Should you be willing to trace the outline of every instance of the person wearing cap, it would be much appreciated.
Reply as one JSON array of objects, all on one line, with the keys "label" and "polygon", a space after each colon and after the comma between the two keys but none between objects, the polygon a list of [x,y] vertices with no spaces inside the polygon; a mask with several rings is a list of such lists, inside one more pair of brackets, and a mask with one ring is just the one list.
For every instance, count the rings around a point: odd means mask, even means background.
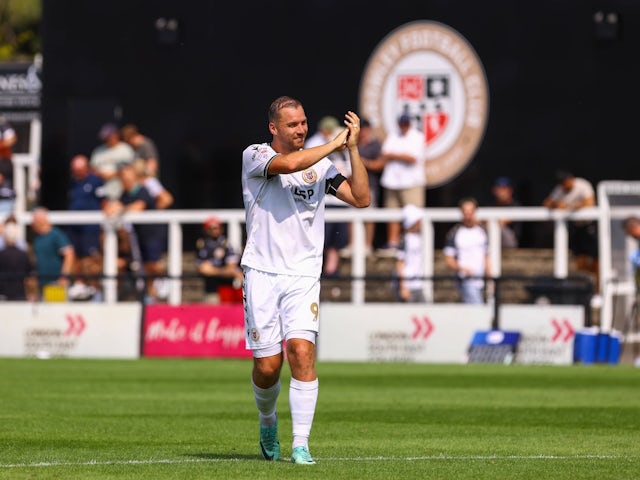
[{"label": "person wearing cap", "polygon": [[[382,157],[385,163],[380,180],[380,184],[383,190],[384,208],[401,208],[410,203],[421,208],[426,206],[426,177],[424,168],[425,158],[425,142],[422,134],[412,126],[410,115],[403,114],[398,117],[397,123],[398,129],[390,133],[385,139],[382,146]],[[400,243],[401,229],[401,222],[391,221],[387,225],[387,244],[380,250],[381,254],[388,254],[395,256]]]},{"label": "person wearing cap", "polygon": [[118,177],[118,169],[121,165],[132,164],[135,159],[135,154],[133,148],[125,142],[121,141],[119,127],[113,123],[106,123],[100,129],[98,133],[98,138],[102,143],[93,149],[90,158],[90,164],[92,169],[102,178],[105,183],[105,192],[107,197],[112,200],[118,200],[122,193],[122,186]]},{"label": "person wearing cap", "polygon": [[239,266],[240,257],[225,236],[222,223],[216,216],[210,216],[203,222],[202,233],[196,241],[196,263],[198,271],[204,278],[205,303],[218,304],[222,301],[220,293],[222,289],[232,287],[235,291],[241,287],[242,279],[242,271]]},{"label": "person wearing cap", "polygon": [[422,209],[414,205],[410,204],[402,208],[402,221],[403,231],[401,243],[398,253],[395,267],[398,285],[398,294],[399,300],[403,302],[422,303],[426,302],[426,298],[424,292],[424,246],[422,240],[421,227],[423,215]]},{"label": "person wearing cap", "polygon": [[447,232],[443,251],[447,267],[456,272],[457,278],[457,286],[463,302],[469,304],[484,304],[484,290],[485,284],[484,277],[491,275],[488,244],[488,236],[485,228],[477,218],[476,214],[478,203],[474,197],[464,197],[459,202],[459,207],[462,214],[462,220],[456,224]]},{"label": "person wearing cap", "polygon": [[[489,206],[496,207],[515,207],[522,205],[515,197],[513,184],[510,178],[502,175],[495,180],[491,190],[493,198]],[[522,222],[514,221],[507,219],[500,219],[499,223],[501,228],[501,246],[504,248],[518,248],[522,232]]]},{"label": "person wearing cap", "polygon": [[[585,178],[577,177],[568,170],[557,170],[556,175],[556,184],[550,193],[543,201],[543,205],[550,209],[560,209],[573,211],[588,207],[592,207],[596,205],[595,191],[591,183]],[[594,278],[594,284],[598,285],[599,268],[598,263],[598,228],[596,220],[577,220],[569,222],[569,247],[575,258],[577,269],[588,273]]]}]

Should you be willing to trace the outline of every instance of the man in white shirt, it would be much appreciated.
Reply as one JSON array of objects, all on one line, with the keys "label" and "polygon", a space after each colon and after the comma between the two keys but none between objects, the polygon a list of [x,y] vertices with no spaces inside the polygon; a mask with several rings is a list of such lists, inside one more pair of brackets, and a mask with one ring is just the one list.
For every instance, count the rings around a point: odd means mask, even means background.
[{"label": "man in white shirt", "polygon": [[[367,173],[358,153],[359,117],[350,111],[345,114],[345,128],[326,144],[307,149],[303,149],[308,130],[308,123],[302,104],[292,97],[279,97],[270,105],[268,126],[272,137],[271,143],[252,144],[243,151],[242,182],[246,219],[247,239],[241,261],[244,273],[244,297],[246,338],[247,348],[253,351],[252,385],[260,423],[260,447],[264,459],[275,461],[280,457],[276,404],[280,389],[280,372],[284,361],[282,341],[286,341],[287,358],[291,371],[289,395],[293,434],[291,461],[298,464],[315,464],[307,446],[314,415],[318,392],[318,381],[315,366],[315,343],[318,332],[320,280],[324,241],[324,211],[326,194],[334,195],[354,207],[363,208],[370,204],[370,196]],[[349,154],[352,176],[347,180],[326,157],[332,153],[347,149]]]},{"label": "man in white shirt", "polygon": [[[556,174],[556,185],[547,197],[543,201],[543,205],[550,209],[562,209],[574,211],[582,208],[591,207],[596,205],[595,191],[591,183],[584,178],[577,177],[569,171],[559,170]],[[598,285],[599,272],[598,259],[598,235],[597,222],[590,220],[577,220],[569,223],[569,246],[575,257],[577,269],[591,274],[594,280],[594,284]]]},{"label": "man in white shirt", "polygon": [[120,137],[120,132],[117,126],[112,123],[107,123],[101,127],[97,137],[103,142],[92,151],[90,159],[90,163],[92,170],[102,178],[105,183],[105,192],[107,197],[111,200],[118,200],[122,194],[123,190],[118,174],[119,167],[134,163],[135,155],[133,148],[128,144],[122,141]]},{"label": "man in white shirt", "polygon": [[424,281],[425,273],[424,266],[425,250],[422,239],[422,225],[423,209],[419,208],[414,205],[410,204],[402,208],[403,235],[395,266],[398,285],[398,296],[400,301],[405,302],[423,303],[427,301],[424,292]]},{"label": "man in white shirt", "polygon": [[[398,118],[398,130],[388,135],[382,144],[382,157],[385,163],[381,175],[380,182],[384,195],[384,208],[402,208],[407,205],[412,204],[420,208],[426,207],[426,176],[424,167],[425,157],[425,143],[423,135],[411,125],[411,119],[408,115],[404,114]],[[396,255],[400,240],[402,228],[400,222],[389,222],[387,226],[387,244],[382,250],[392,256]]]},{"label": "man in white shirt", "polygon": [[460,200],[459,205],[462,215],[462,221],[458,223],[447,232],[443,252],[445,256],[446,265],[457,274],[459,291],[464,303],[473,304],[479,304],[484,303],[484,289],[485,283],[483,277],[491,275],[488,247],[488,237],[485,229],[476,217],[477,201],[471,197],[466,197]]}]

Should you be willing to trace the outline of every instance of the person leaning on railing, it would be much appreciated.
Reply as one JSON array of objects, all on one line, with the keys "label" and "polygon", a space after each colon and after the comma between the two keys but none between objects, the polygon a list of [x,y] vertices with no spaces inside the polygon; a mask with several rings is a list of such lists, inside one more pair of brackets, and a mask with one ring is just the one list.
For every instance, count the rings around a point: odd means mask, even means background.
[{"label": "person leaning on railing", "polygon": [[[640,218],[635,216],[629,216],[623,220],[623,228],[626,234],[640,243]],[[633,269],[635,278],[636,288],[640,287],[640,247],[631,253],[630,258],[631,265]]]}]

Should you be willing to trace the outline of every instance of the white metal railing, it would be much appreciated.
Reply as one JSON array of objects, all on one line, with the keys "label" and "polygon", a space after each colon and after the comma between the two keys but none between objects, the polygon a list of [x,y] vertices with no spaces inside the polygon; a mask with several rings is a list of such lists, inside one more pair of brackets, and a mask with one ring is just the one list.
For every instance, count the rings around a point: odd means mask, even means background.
[{"label": "white metal railing", "polygon": [[[569,259],[568,236],[568,222],[572,220],[596,220],[606,234],[611,217],[621,218],[634,212],[638,213],[638,207],[610,207],[606,205],[582,209],[574,212],[559,210],[550,210],[544,207],[479,207],[477,213],[478,219],[487,222],[492,273],[496,277],[501,276],[501,239],[499,219],[508,219],[525,222],[554,222],[554,277],[567,278]],[[168,226],[167,273],[170,278],[169,304],[181,303],[183,238],[182,226],[188,224],[200,224],[209,216],[214,214],[227,224],[227,236],[234,247],[241,253],[245,215],[243,209],[169,210],[129,213],[117,220],[132,223],[162,223]],[[327,209],[325,215],[327,221],[349,222],[352,226],[352,245],[351,272],[354,279],[351,286],[351,303],[363,304],[365,300],[366,259],[364,222],[384,223],[401,219],[402,209],[369,208],[365,209],[348,208],[344,209]],[[105,301],[110,303],[117,302],[117,238],[114,219],[107,218],[101,211],[51,211],[49,215],[51,223],[61,225],[99,223],[103,225],[104,235],[103,253],[104,257],[103,273],[105,277],[103,284]],[[462,219],[458,207],[428,207],[424,209],[422,236],[425,249],[432,255],[425,255],[425,277],[434,275],[434,225],[440,222],[450,223]],[[604,291],[603,286],[613,277],[606,235],[600,234],[600,284],[597,291]],[[600,322],[604,329],[611,329],[610,297],[606,295]],[[17,210],[16,216],[24,234],[27,225],[31,224],[31,212]],[[433,298],[433,291],[425,291],[427,298]],[[432,282],[425,282],[427,290],[433,288]]]},{"label": "white metal railing", "polygon": [[38,187],[39,175],[41,135],[42,127],[40,119],[36,118],[30,121],[29,150],[27,153],[14,153],[12,159],[14,167],[14,177],[13,184],[16,196],[14,211],[19,214],[24,212],[27,205],[35,200]]},{"label": "white metal railing", "polygon": [[602,328],[606,331],[610,331],[613,323],[613,304],[615,295],[623,295],[627,297],[626,308],[630,308],[636,289],[634,277],[628,257],[632,250],[638,248],[637,242],[629,237],[625,238],[624,253],[622,259],[624,263],[624,272],[616,271],[613,265],[612,256],[613,251],[612,244],[612,237],[613,233],[611,230],[612,220],[621,220],[631,215],[640,216],[640,205],[634,204],[611,206],[610,198],[618,196],[629,196],[640,199],[640,181],[621,180],[607,180],[599,183],[597,188],[598,204],[601,213],[598,226],[599,242],[600,291],[603,298],[601,317]]},{"label": "white metal railing", "polygon": [[[640,195],[640,182],[626,181],[603,181],[598,184],[598,206],[573,212],[547,209],[543,207],[479,207],[477,217],[487,223],[489,237],[490,257],[494,276],[501,275],[501,240],[499,220],[504,219],[527,222],[554,222],[554,276],[561,279],[568,275],[569,252],[568,245],[568,220],[597,220],[599,230],[599,280],[598,291],[602,292],[604,301],[601,316],[602,329],[609,332],[612,322],[612,298],[615,293],[629,294],[635,292],[635,286],[627,277],[620,283],[617,272],[612,268],[610,234],[611,218],[620,219],[632,214],[640,215],[639,206],[610,206],[606,193],[607,188]],[[238,252],[242,249],[244,210],[231,209],[226,210],[177,210],[151,211],[126,215],[124,220],[134,223],[165,223],[168,227],[168,274],[171,278],[170,303],[178,304],[181,300],[182,249],[182,224],[198,224],[214,212],[227,226],[227,236]],[[364,222],[382,223],[401,219],[401,209],[370,209],[327,209],[326,214],[327,221],[351,222],[352,226],[352,276],[356,279],[352,283],[352,302],[356,304],[364,303],[364,277],[366,273],[366,262]],[[38,186],[42,124],[39,118],[31,120],[29,148],[28,153],[14,154],[14,187],[16,191],[15,213],[23,231],[32,220],[26,206],[35,201]],[[51,223],[58,224],[102,223],[105,232],[103,273],[106,277],[104,284],[106,302],[117,302],[117,239],[113,221],[108,219],[100,212],[83,212],[55,211],[50,213]],[[428,208],[424,209],[422,236],[427,252],[434,252],[434,223],[451,222],[461,220],[459,208]],[[425,255],[425,276],[432,276],[434,272],[434,255]],[[631,242],[626,242],[627,253],[636,246]],[[433,298],[433,291],[425,291],[426,298]],[[426,282],[426,289],[433,289],[432,282]]]},{"label": "white metal railing", "polygon": [[[567,221],[577,219],[589,219],[600,220],[601,212],[597,207],[583,209],[576,212],[552,211],[542,207],[480,207],[477,212],[478,219],[488,222],[490,257],[494,276],[501,275],[501,240],[499,220],[507,218],[513,220],[535,222],[553,221],[555,225],[554,232],[554,276],[561,278],[567,277],[569,258]],[[116,220],[134,224],[141,223],[162,223],[168,226],[168,276],[172,278],[169,303],[178,304],[181,300],[181,283],[179,279],[182,273],[182,226],[186,224],[200,224],[209,216],[214,214],[227,224],[227,235],[234,248],[241,252],[244,226],[244,211],[240,209],[223,209],[219,210],[169,210],[129,213]],[[401,220],[402,209],[361,209],[349,208],[345,209],[326,209],[326,220],[352,223],[352,275],[355,279],[352,285],[352,303],[364,304],[364,280],[360,280],[366,275],[366,261],[364,222],[382,223]],[[115,226],[117,222],[107,217],[101,211],[50,211],[49,216],[51,223],[60,225],[102,223],[105,234],[104,247],[105,302],[116,302],[116,282],[114,278],[117,273],[117,240]],[[461,219],[459,208],[429,207],[424,209],[422,236],[426,251],[434,252],[434,224],[441,222],[455,222]],[[434,272],[434,254],[425,256],[425,276],[432,276]],[[16,213],[18,221],[24,228],[31,223],[31,212]]]}]

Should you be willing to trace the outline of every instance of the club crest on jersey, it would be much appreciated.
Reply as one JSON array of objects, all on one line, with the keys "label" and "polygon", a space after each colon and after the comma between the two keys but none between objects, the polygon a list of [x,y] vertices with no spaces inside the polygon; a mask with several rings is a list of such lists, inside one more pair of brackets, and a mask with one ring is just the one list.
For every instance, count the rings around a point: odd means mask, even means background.
[{"label": "club crest on jersey", "polygon": [[364,71],[360,91],[360,110],[373,124],[380,138],[384,139],[389,133],[397,130],[397,120],[401,114],[411,117],[412,126],[422,132],[425,155],[425,172],[428,189],[448,183],[465,169],[474,156],[483,138],[488,119],[488,82],[480,59],[465,38],[451,27],[435,21],[414,21],[398,27],[380,42],[372,54]]},{"label": "club crest on jersey", "polygon": [[310,168],[308,169],[303,171],[301,175],[302,175],[302,179],[307,183],[309,184],[314,183],[316,182],[318,177],[317,174],[314,169]]}]

